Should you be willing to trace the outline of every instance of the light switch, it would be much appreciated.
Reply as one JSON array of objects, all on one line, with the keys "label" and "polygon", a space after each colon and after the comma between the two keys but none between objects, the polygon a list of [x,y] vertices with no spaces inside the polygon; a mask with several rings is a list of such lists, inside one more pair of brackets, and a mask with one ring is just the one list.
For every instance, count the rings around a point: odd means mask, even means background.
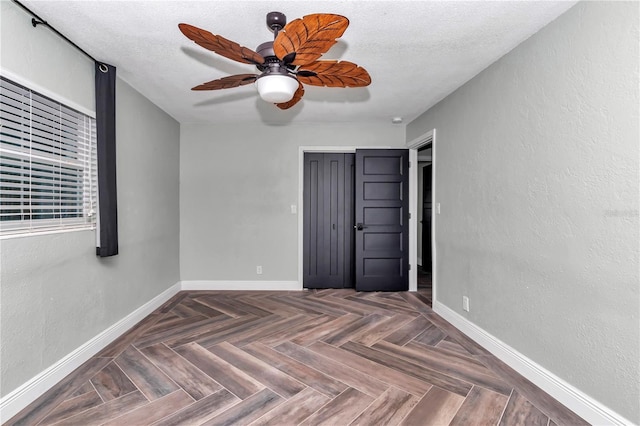
[{"label": "light switch", "polygon": [[294,205],[289,206],[291,207],[291,214],[297,214],[297,207],[298,206]]}]

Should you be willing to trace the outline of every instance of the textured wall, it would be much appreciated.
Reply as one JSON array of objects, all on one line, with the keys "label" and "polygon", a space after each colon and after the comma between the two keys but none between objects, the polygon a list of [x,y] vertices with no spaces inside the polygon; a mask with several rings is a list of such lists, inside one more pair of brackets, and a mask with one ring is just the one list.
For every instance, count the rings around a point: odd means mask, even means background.
[{"label": "textured wall", "polygon": [[95,111],[93,67],[93,62],[78,50],[71,47],[48,29],[43,26],[38,26],[35,30],[31,24],[31,17],[11,1],[3,0],[0,3],[0,66],[3,71],[8,71],[37,85],[34,89],[42,88],[75,104],[69,106],[79,106],[91,111]]},{"label": "textured wall", "polygon": [[[298,281],[298,216],[290,213],[290,206],[298,203],[298,176],[299,146],[375,146],[402,147],[404,143],[404,128],[386,123],[377,126],[344,124],[269,126],[258,124],[241,126],[181,125],[180,180],[181,234],[180,259],[182,280],[241,280]],[[256,265],[263,265],[263,275],[256,275]]]},{"label": "textured wall", "polygon": [[[639,9],[637,3],[581,2],[407,126],[407,142],[436,127],[437,166],[436,191],[442,210],[437,223],[438,276],[437,291],[438,300],[595,399],[636,423],[640,422],[639,315],[638,237],[639,179],[639,60],[638,35]],[[471,312],[461,311],[462,295],[470,296]]]},{"label": "textured wall", "polygon": [[[86,231],[0,240],[0,344],[2,396],[7,394],[168,288],[179,280],[178,250],[179,246],[179,124],[119,79],[117,85],[117,151],[120,255],[110,258],[100,259],[95,256],[95,231]],[[20,64],[24,61],[44,73],[69,66],[72,71],[79,67],[74,61],[82,61],[83,73],[58,74],[58,79],[70,79],[81,83],[93,80],[93,65],[83,57],[76,57],[66,49],[74,50],[51,32],[45,30],[51,39],[41,45],[30,38],[37,32],[31,27],[29,18],[8,1],[2,1],[2,65],[17,75],[23,69]],[[5,30],[22,26],[30,28],[24,34],[25,39],[14,39],[10,49],[5,49]],[[46,87],[48,79],[33,71],[29,76],[36,84]],[[79,102],[85,94],[76,94],[71,90],[63,95]],[[59,87],[76,87],[68,82],[58,83]],[[93,92],[93,88],[83,83],[79,88]],[[25,43],[17,48],[13,43]]]}]

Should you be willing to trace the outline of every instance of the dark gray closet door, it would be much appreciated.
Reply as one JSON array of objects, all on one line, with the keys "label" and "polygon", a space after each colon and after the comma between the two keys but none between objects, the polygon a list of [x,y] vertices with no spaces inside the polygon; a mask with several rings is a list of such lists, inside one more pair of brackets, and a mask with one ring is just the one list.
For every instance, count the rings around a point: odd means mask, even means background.
[{"label": "dark gray closet door", "polygon": [[409,219],[408,190],[408,150],[379,150],[356,150],[355,163],[355,215],[356,227],[355,252],[356,291],[408,291],[409,245],[408,240],[409,234],[408,223]]},{"label": "dark gray closet door", "polygon": [[334,288],[353,287],[353,174],[354,154],[304,153],[304,209],[303,227],[304,242],[303,251],[303,287],[308,288]]}]

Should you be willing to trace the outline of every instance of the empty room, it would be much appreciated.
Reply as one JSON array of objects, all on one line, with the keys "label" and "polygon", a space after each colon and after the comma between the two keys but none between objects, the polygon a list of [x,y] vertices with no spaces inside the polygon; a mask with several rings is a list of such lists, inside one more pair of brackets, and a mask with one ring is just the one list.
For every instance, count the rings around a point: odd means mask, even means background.
[{"label": "empty room", "polygon": [[364,1],[0,0],[0,425],[458,425],[640,425],[640,3],[636,1]]}]

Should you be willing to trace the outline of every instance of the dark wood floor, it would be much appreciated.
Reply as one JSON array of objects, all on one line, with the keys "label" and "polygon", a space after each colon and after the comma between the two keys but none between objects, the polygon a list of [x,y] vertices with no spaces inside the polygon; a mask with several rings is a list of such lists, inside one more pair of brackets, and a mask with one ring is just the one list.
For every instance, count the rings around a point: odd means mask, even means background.
[{"label": "dark wood floor", "polygon": [[182,292],[98,354],[12,419],[7,425],[148,425],[320,425],[581,425],[584,421],[463,335],[431,310],[429,287],[414,293],[359,293],[349,290],[333,290],[290,292]]}]

